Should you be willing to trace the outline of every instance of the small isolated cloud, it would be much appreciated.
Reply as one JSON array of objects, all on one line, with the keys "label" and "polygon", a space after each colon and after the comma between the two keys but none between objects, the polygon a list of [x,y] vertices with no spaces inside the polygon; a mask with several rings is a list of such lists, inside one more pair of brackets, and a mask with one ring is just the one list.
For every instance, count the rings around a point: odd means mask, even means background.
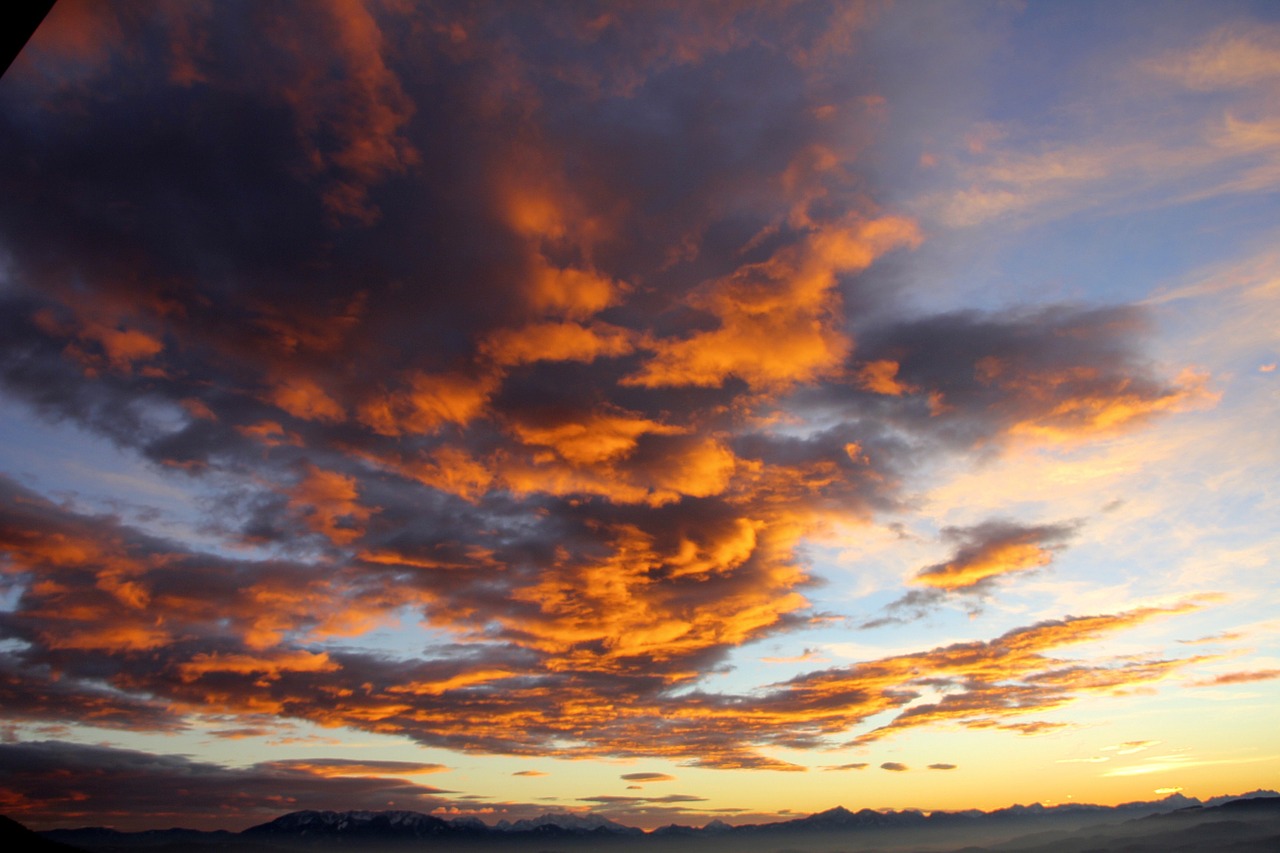
[{"label": "small isolated cloud", "polygon": [[1258,371],[1264,373],[1271,373],[1276,371],[1277,367],[1277,363],[1273,362],[1259,366]]},{"label": "small isolated cloud", "polygon": [[1154,740],[1139,740],[1135,741],[1129,741],[1116,745],[1112,745],[1100,748],[1104,752],[1114,752],[1119,755],[1129,755],[1144,751],[1154,745],[1158,745],[1162,741]]},{"label": "small isolated cloud", "polygon": [[815,663],[826,662],[828,659],[815,649],[809,648],[805,648],[800,655],[788,656],[771,656],[763,657],[759,660],[766,663],[795,663],[808,662]]},{"label": "small isolated cloud", "polygon": [[635,772],[633,773],[623,774],[620,778],[627,781],[645,783],[651,782],[674,781],[676,777],[664,773],[656,772]]},{"label": "small isolated cloud", "polygon": [[537,770],[524,770],[512,773],[512,776],[519,777],[543,777],[548,775],[547,773]]},{"label": "small isolated cloud", "polygon": [[870,765],[866,762],[856,762],[830,766],[825,766],[821,769],[829,771],[863,770]]},{"label": "small isolated cloud", "polygon": [[1280,669],[1268,669],[1266,670],[1242,671],[1227,673],[1208,679],[1190,682],[1189,685],[1194,687],[1226,685],[1255,682],[1280,678]]},{"label": "small isolated cloud", "polygon": [[860,624],[864,630],[919,620],[925,617],[953,595],[980,596],[990,591],[1000,577],[1047,567],[1075,535],[1082,523],[1078,520],[1044,525],[1027,525],[1011,520],[993,519],[968,527],[947,527],[942,532],[942,539],[954,545],[949,559],[918,569],[912,582],[925,588],[910,590],[884,607],[883,615]]},{"label": "small isolated cloud", "polygon": [[450,770],[448,766],[436,763],[426,763],[390,760],[361,760],[330,758],[318,758],[316,759],[294,759],[269,762],[259,766],[300,770],[323,776],[405,776],[438,773]]},{"label": "small isolated cloud", "polygon": [[1183,788],[1179,786],[1175,787],[1165,787],[1154,789],[1154,793],[1161,795],[1169,795],[1181,792]]},{"label": "small isolated cloud", "polygon": [[[1042,721],[1033,721],[1024,723],[1010,723],[1000,724],[996,727],[1006,730],[1015,731],[1024,736],[1030,736],[1058,730],[1067,727],[1069,723]],[[971,727],[978,727],[971,724],[967,724]]]},{"label": "small isolated cloud", "polygon": [[602,795],[590,796],[578,798],[579,802],[588,802],[597,803],[609,806],[643,804],[677,804],[682,803],[705,802],[706,798],[698,796],[681,794],[673,794],[656,797]]},{"label": "small isolated cloud", "polygon": [[1210,635],[1188,640],[1179,640],[1178,642],[1185,645],[1196,645],[1232,641],[1243,638],[1243,633],[1234,631],[1225,631],[1217,634]]},{"label": "small isolated cloud", "polygon": [[957,769],[957,765],[948,763],[935,763],[928,765],[929,769],[936,770],[952,770]]},{"label": "small isolated cloud", "polygon": [[897,772],[906,772],[909,768],[904,764],[896,762],[881,763],[880,768],[888,771]]},{"label": "small isolated cloud", "polygon": [[1081,527],[1079,521],[1033,526],[1005,520],[991,520],[971,527],[948,527],[943,532],[943,538],[956,544],[955,550],[949,560],[920,569],[915,576],[916,582],[937,589],[953,592],[979,592],[994,579],[1003,575],[1046,567]]}]

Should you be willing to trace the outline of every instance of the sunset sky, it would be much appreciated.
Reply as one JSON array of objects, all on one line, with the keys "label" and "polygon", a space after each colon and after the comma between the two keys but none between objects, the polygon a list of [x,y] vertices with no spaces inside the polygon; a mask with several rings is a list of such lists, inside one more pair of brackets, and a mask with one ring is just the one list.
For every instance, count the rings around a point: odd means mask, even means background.
[{"label": "sunset sky", "polygon": [[834,807],[952,809],[1224,795],[1280,786],[1280,8],[1275,2],[356,2],[59,2],[0,83],[0,812],[32,826],[243,828],[300,808],[394,808],[495,821],[586,809],[637,826],[773,820]]}]

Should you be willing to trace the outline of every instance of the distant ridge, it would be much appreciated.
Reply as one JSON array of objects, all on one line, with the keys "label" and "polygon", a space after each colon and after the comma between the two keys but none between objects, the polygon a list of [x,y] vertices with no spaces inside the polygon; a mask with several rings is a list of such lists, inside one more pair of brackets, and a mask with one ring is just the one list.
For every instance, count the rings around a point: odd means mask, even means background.
[{"label": "distant ridge", "polygon": [[[757,838],[764,845],[780,842],[782,837],[825,836],[849,833],[880,839],[896,834],[932,833],[950,842],[968,832],[992,838],[1037,832],[1064,850],[1074,850],[1071,833],[1086,828],[1136,837],[1148,833],[1175,833],[1217,825],[1272,825],[1280,834],[1280,793],[1260,790],[1236,797],[1217,797],[1205,802],[1175,794],[1158,801],[1127,803],[1112,807],[1085,804],[1017,805],[988,812],[976,810],[945,812],[849,810],[841,806],[792,820],[732,826],[717,819],[700,828],[673,824],[648,832],[593,814],[548,813],[536,818],[500,822],[491,826],[473,816],[447,819],[411,811],[297,811],[237,833],[171,829],[131,833],[102,828],[54,830],[30,834],[45,841],[105,853],[163,848],[167,853],[183,851],[308,849],[318,847],[412,847],[423,849],[451,849],[486,840],[510,844],[550,840],[659,842],[700,839],[734,849],[749,849]],[[67,848],[26,848],[42,853],[67,853]],[[1255,848],[1246,845],[1239,850],[1248,853]],[[1215,848],[1189,846],[1187,850]]]},{"label": "distant ridge", "polygon": [[20,850],[26,853],[82,853],[77,848],[51,840],[15,821],[7,817],[0,816],[0,847],[6,850]]},{"label": "distant ridge", "polygon": [[241,836],[265,840],[282,838],[295,840],[362,839],[410,840],[468,831],[472,824],[457,825],[433,816],[411,811],[325,811],[305,810],[287,814],[266,823],[251,827],[241,832]]},{"label": "distant ridge", "polygon": [[491,827],[476,817],[462,817],[448,820],[412,811],[349,811],[345,812],[308,810],[291,813],[245,830],[240,835],[245,837],[278,840],[285,839],[319,841],[403,841],[447,836],[456,837],[520,836],[527,835],[542,837],[557,835],[644,835],[644,830],[622,825],[598,815],[548,814],[512,823],[504,820]]},{"label": "distant ridge", "polygon": [[579,815],[564,813],[547,813],[537,818],[521,820],[512,823],[505,820],[499,821],[494,827],[495,832],[539,832],[551,828],[564,831],[580,833],[589,832],[594,833],[603,832],[612,834],[629,835],[646,834],[641,829],[620,824],[595,814]]}]

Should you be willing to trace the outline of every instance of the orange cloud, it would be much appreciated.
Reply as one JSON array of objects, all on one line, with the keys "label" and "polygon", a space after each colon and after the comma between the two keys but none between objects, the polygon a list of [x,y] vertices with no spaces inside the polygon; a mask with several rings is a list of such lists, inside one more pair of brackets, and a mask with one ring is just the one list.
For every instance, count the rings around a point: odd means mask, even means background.
[{"label": "orange cloud", "polygon": [[[1054,440],[1111,433],[1208,398],[1194,375],[1170,387],[1143,364],[1135,310],[940,315],[909,322],[858,276],[886,253],[921,243],[915,222],[873,214],[849,154],[848,128],[884,111],[886,99],[864,91],[786,92],[844,44],[862,9],[811,19],[812,45],[752,28],[783,21],[773,11],[620,5],[583,17],[559,5],[527,31],[483,5],[460,10],[323,0],[301,18],[274,6],[195,6],[191,12],[92,12],[103,30],[64,34],[68,56],[138,51],[97,69],[111,86],[65,89],[74,120],[38,110],[18,125],[12,176],[65,175],[49,193],[21,193],[40,215],[22,216],[5,304],[22,306],[3,354],[33,368],[6,373],[6,387],[139,455],[203,473],[196,490],[219,489],[206,551],[157,538],[164,522],[131,524],[42,502],[3,479],[2,571],[14,578],[0,622],[27,646],[0,657],[0,706],[50,718],[128,725],[129,713],[165,725],[267,714],[393,735],[444,748],[523,755],[656,757],[708,767],[801,770],[769,752],[825,748],[927,724],[1035,732],[1052,725],[1027,719],[1077,699],[1157,684],[1188,660],[1062,658],[1061,647],[1140,623],[1140,612],[1041,624],[996,638],[815,671],[740,695],[714,693],[698,682],[739,646],[837,617],[812,612],[806,542],[830,522],[855,523],[911,504],[905,485],[951,452],[999,444],[1009,432]],[[769,73],[777,110],[760,128],[721,122],[693,85],[675,99],[641,83],[655,70],[695,63],[745,46]],[[1048,563],[1066,535],[1010,528],[961,536],[941,563],[919,570],[917,596],[959,594]],[[118,125],[122,91],[174,106],[197,131],[172,140],[173,181],[133,180],[154,170]],[[403,620],[421,620],[432,650],[392,657],[344,641],[323,653],[318,644]],[[1096,172],[1096,157],[1053,154],[994,166],[998,181],[1032,184]],[[644,128],[618,121],[605,94],[631,93],[662,120]],[[232,59],[213,56],[204,35],[233,32],[248,40]],[[1270,144],[1270,126],[1226,122],[1242,147]],[[374,763],[316,763],[294,775],[379,772]],[[84,138],[120,168],[82,175]],[[262,120],[226,126],[208,106],[227,102]],[[170,211],[198,187],[224,187],[198,209]],[[562,48],[577,39],[603,58],[583,63]],[[128,210],[90,210],[92,199],[126,199]],[[742,56],[715,66],[732,79]],[[850,317],[845,294],[870,310]]]},{"label": "orange cloud", "polygon": [[153,334],[128,325],[129,321],[120,311],[106,306],[81,304],[75,307],[76,320],[66,323],[60,321],[54,311],[47,309],[36,311],[32,319],[36,327],[49,336],[74,339],[64,349],[65,354],[80,364],[89,376],[96,376],[101,369],[108,368],[122,374],[131,374],[136,363],[150,360],[164,350],[164,343]]},{"label": "orange cloud", "polygon": [[905,728],[952,723],[974,726],[991,725],[1008,716],[1020,716],[1059,707],[1085,692],[1107,692],[1162,680],[1172,671],[1193,661],[1146,661],[1120,660],[1087,664],[1070,664],[1045,656],[1043,652],[1068,644],[1085,642],[1159,616],[1186,612],[1197,607],[1193,602],[1166,608],[1145,608],[1114,615],[1072,618],[1019,629],[987,643],[964,643],[915,654],[903,655],[797,677],[751,707],[736,706],[732,709],[744,730],[759,731],[774,727],[805,726],[818,731],[839,732],[878,713],[898,709],[919,697],[917,684],[947,682],[955,689],[938,701],[909,706],[889,722],[856,738],[858,743],[868,743]]},{"label": "orange cloud", "polygon": [[482,414],[499,381],[497,376],[470,376],[459,373],[430,374],[414,370],[405,375],[408,390],[377,394],[366,399],[359,408],[357,416],[360,422],[382,435],[431,434],[446,424],[465,425]]},{"label": "orange cloud", "polygon": [[196,398],[187,398],[180,401],[181,404],[191,416],[200,419],[209,420],[213,421],[218,419],[216,414],[202,401]]},{"label": "orange cloud", "polygon": [[122,329],[92,324],[81,330],[81,336],[85,339],[95,341],[100,345],[108,361],[113,368],[122,371],[129,371],[135,362],[151,358],[162,351],[163,343],[155,337],[137,329]]},{"label": "orange cloud", "polygon": [[1053,551],[1033,542],[1004,542],[995,544],[959,559],[926,568],[917,573],[915,580],[921,584],[946,590],[967,589],[989,578],[1046,566],[1054,559]]},{"label": "orange cloud", "polygon": [[803,597],[790,591],[806,578],[799,568],[783,560],[786,550],[770,532],[748,522],[725,527],[718,537],[700,546],[685,537],[674,552],[663,551],[651,537],[635,527],[615,527],[611,555],[592,561],[558,566],[543,572],[535,584],[513,590],[511,598],[537,608],[509,621],[510,629],[528,637],[530,645],[554,655],[548,666],[606,670],[623,666],[627,660],[675,661],[704,649],[740,643],[807,605]]},{"label": "orange cloud", "polygon": [[444,772],[451,770],[448,766],[435,763],[428,763],[388,760],[360,760],[327,758],[325,759],[298,759],[267,762],[259,766],[305,772],[324,777],[371,776],[411,776]]},{"label": "orange cloud", "polygon": [[498,669],[486,669],[460,673],[431,682],[417,681],[387,688],[390,694],[411,694],[416,696],[437,695],[478,685],[487,685],[497,681],[520,676],[522,673]]},{"label": "orange cloud", "polygon": [[342,406],[335,400],[314,380],[304,377],[293,377],[279,381],[268,395],[267,400],[293,416],[309,421],[336,422],[345,420],[346,414]]},{"label": "orange cloud", "polygon": [[[724,493],[730,486],[738,463],[732,451],[716,438],[699,438],[656,424],[652,427],[609,417],[589,419],[568,429],[530,430],[529,439],[554,442],[557,454],[535,453],[529,456],[507,455],[496,470],[502,482],[517,494],[539,493],[564,496],[583,494],[600,496],[618,504],[642,504],[658,507],[677,502],[684,497],[709,497]],[[635,435],[635,449],[628,453],[626,432],[643,426],[645,431]],[[562,449],[577,461],[563,460],[558,452]],[[641,446],[641,437],[649,439]]]},{"label": "orange cloud", "polygon": [[877,360],[865,364],[856,372],[856,380],[859,386],[874,393],[892,396],[901,396],[905,394],[913,393],[919,389],[901,382],[897,378],[900,366],[896,361],[888,360]]},{"label": "orange cloud", "polygon": [[689,300],[692,305],[715,318],[719,327],[680,339],[657,339],[651,344],[655,355],[623,383],[648,388],[674,386],[717,386],[733,375],[760,389],[785,388],[839,372],[852,346],[841,325],[841,302],[835,287],[838,275],[863,270],[880,255],[895,248],[917,245],[921,238],[913,221],[891,217],[874,220],[851,220],[812,232],[802,244],[781,249],[769,260],[743,267]]},{"label": "orange cloud", "polygon": [[[296,18],[270,20],[268,31],[277,49],[293,63],[292,78],[276,91],[292,108],[311,168],[326,178],[322,199],[325,207],[335,220],[370,225],[377,221],[381,212],[369,199],[369,190],[377,182],[417,165],[420,155],[403,132],[415,108],[384,58],[383,34],[372,13],[362,4],[328,0],[316,4],[301,30]],[[328,68],[317,68],[308,42],[325,44]]]},{"label": "orange cloud", "polygon": [[583,319],[598,313],[606,308],[619,302],[624,289],[619,283],[588,270],[569,268],[558,268],[544,262],[535,263],[529,287],[529,300],[532,307],[541,313],[575,319]]},{"label": "orange cloud", "polygon": [[97,612],[78,608],[69,619],[65,620],[57,633],[45,637],[44,641],[49,648],[88,651],[126,652],[147,651],[162,648],[173,642],[174,638],[171,632],[160,626],[150,625],[113,623],[105,611]]},{"label": "orange cloud", "polygon": [[332,672],[338,669],[338,664],[330,660],[327,653],[315,653],[299,650],[264,655],[201,653],[178,666],[179,677],[185,682],[196,681],[210,674],[227,673],[258,676],[260,681],[277,681],[284,672]]},{"label": "orange cloud", "polygon": [[589,363],[598,358],[612,358],[628,354],[633,350],[632,336],[627,330],[601,323],[586,325],[568,321],[534,323],[517,329],[502,329],[491,334],[480,344],[480,351],[501,366],[511,366],[543,361],[575,361]]},{"label": "orange cloud", "polygon": [[363,454],[365,459],[378,467],[389,470],[432,488],[473,502],[487,494],[497,475],[484,460],[478,459],[461,447],[454,445],[443,445],[411,457],[395,454],[374,455]]},{"label": "orange cloud", "polygon": [[479,568],[502,569],[501,564],[494,560],[492,552],[475,545],[464,548],[455,558],[424,556],[393,549],[373,550],[361,552],[358,556],[360,560],[373,564],[434,570],[473,570]]},{"label": "orange cloud", "polygon": [[[1044,400],[1050,404],[1034,415],[1011,426],[1010,433],[1055,442],[1068,442],[1099,433],[1113,433],[1138,425],[1161,413],[1182,411],[1215,404],[1219,395],[1208,390],[1208,375],[1191,370],[1182,371],[1172,389],[1153,393],[1151,389],[1131,387],[1128,378],[1118,377],[1100,386],[1093,381],[1100,378],[1087,368],[1058,373],[1025,375],[1004,384],[1031,397]],[[1082,387],[1078,392],[1071,387],[1079,383]]]},{"label": "orange cloud", "polygon": [[660,423],[629,412],[588,412],[584,417],[547,424],[523,421],[515,421],[510,429],[523,444],[550,447],[565,461],[577,465],[595,465],[631,455],[641,437],[647,434],[658,435],[678,435],[688,432],[684,428]]},{"label": "orange cloud", "polygon": [[237,432],[268,447],[284,445],[302,446],[302,439],[297,433],[286,432],[281,424],[276,421],[263,421],[252,424],[239,426],[235,428]]},{"label": "orange cloud", "polygon": [[303,479],[289,491],[289,506],[297,510],[311,529],[324,535],[337,545],[349,544],[363,534],[363,525],[377,509],[360,505],[355,478],[340,473],[322,470],[313,465],[308,465]]},{"label": "orange cloud", "polygon": [[[570,539],[537,568],[484,571],[485,586],[512,572],[498,611],[436,583],[419,587],[414,574],[397,574],[393,584],[376,572],[412,569],[414,562],[378,562],[318,576],[311,567],[249,563],[211,568],[187,555],[154,553],[122,540],[112,522],[79,519],[48,503],[7,503],[0,528],[10,560],[46,573],[19,604],[44,648],[72,648],[116,667],[110,682],[120,697],[145,691],[181,714],[271,714],[416,738],[425,743],[527,755],[660,757],[709,767],[801,769],[758,752],[771,744],[814,749],[850,735],[860,723],[887,712],[890,721],[857,737],[867,743],[911,727],[946,725],[1038,732],[1047,725],[1017,719],[1062,706],[1083,695],[1117,693],[1158,682],[1199,659],[1167,660],[1134,657],[1064,661],[1056,650],[1197,607],[1195,603],[1040,623],[994,638],[807,673],[767,689],[739,696],[697,692],[672,699],[654,686],[692,682],[701,671],[688,662],[760,636],[804,612],[806,575],[793,554],[805,525],[782,509],[768,516],[684,517],[690,506],[668,513],[680,525],[667,533],[615,523],[597,543],[575,553]],[[375,657],[322,652],[293,645],[366,630],[407,607],[422,608],[437,629],[506,637],[506,643],[476,660],[394,662]],[[104,705],[69,672],[61,683],[63,713],[77,719],[102,706],[105,721],[119,719],[119,703]],[[97,582],[101,559],[114,555],[120,578],[146,586],[144,607],[121,606],[114,591]],[[0,699],[40,713],[54,701],[53,687],[32,685],[12,700],[0,677]],[[180,651],[173,638],[209,630],[219,625],[218,650]],[[158,658],[143,665],[120,653],[143,650]],[[942,690],[942,698],[919,703],[926,690]],[[475,575],[448,570],[464,586]]]}]

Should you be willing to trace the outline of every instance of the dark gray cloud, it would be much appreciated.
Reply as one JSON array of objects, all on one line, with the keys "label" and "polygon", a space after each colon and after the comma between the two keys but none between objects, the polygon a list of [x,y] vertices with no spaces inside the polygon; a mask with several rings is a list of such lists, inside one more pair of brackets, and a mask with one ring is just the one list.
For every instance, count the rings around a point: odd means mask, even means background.
[{"label": "dark gray cloud", "polygon": [[[1131,306],[1090,307],[1064,306],[998,313],[956,312],[865,329],[857,356],[867,388],[897,386],[896,393],[886,393],[878,415],[903,429],[958,447],[988,446],[992,435],[1010,432],[1049,439],[1103,433],[1139,423],[1196,395],[1197,387],[1161,379],[1144,361],[1139,343],[1147,331],[1147,317],[1140,308]],[[889,380],[871,381],[888,372],[868,368],[880,364],[894,364]]]},{"label": "dark gray cloud", "polygon": [[369,775],[327,776],[298,767],[267,763],[237,769],[175,755],[161,755],[134,750],[54,741],[0,744],[0,788],[24,820],[48,827],[82,827],[90,816],[124,829],[153,828],[168,821],[195,828],[243,828],[295,809],[386,809],[391,802],[398,808],[429,812],[448,803],[441,790],[400,779]]}]

